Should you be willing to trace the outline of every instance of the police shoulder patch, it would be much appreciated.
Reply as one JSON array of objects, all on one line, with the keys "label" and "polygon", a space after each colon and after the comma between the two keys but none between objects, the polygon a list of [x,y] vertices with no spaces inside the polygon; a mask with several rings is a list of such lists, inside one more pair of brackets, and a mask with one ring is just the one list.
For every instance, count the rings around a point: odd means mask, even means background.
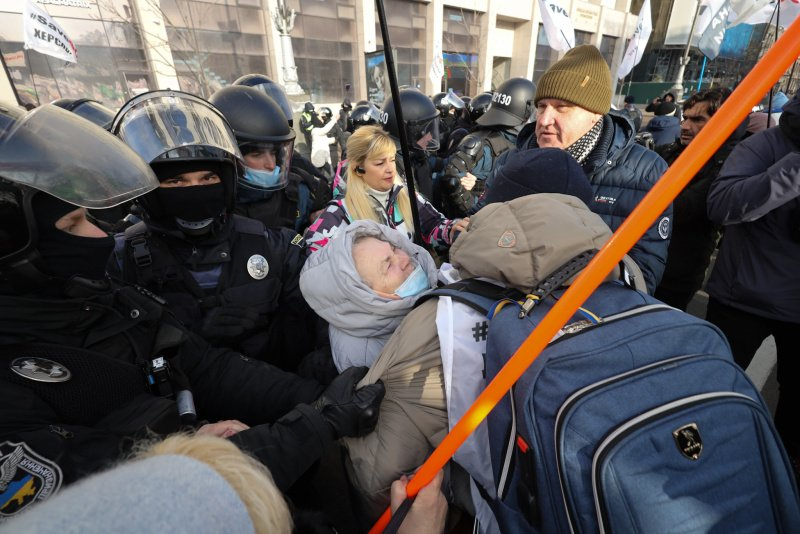
[{"label": "police shoulder patch", "polygon": [[291,240],[291,244],[297,246],[302,247],[304,244],[304,240],[302,235],[298,234]]},{"label": "police shoulder patch", "polygon": [[61,470],[57,464],[33,452],[24,442],[18,443],[7,441],[0,444],[0,522],[20,512],[33,503],[45,500],[59,490],[63,479]]}]

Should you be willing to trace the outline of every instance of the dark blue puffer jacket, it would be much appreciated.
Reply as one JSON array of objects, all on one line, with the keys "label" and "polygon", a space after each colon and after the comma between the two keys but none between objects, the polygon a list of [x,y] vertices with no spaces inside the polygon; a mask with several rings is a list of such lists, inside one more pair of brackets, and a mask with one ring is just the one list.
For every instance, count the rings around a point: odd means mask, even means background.
[{"label": "dark blue puffer jacket", "polygon": [[[601,136],[595,148],[582,165],[593,188],[595,196],[589,208],[596,213],[615,231],[667,169],[667,164],[658,154],[636,143],[633,127],[628,119],[612,114],[605,114],[603,118],[603,128]],[[672,204],[665,211],[628,253],[642,270],[649,294],[653,293],[664,272],[672,225]],[[492,174],[487,181],[486,189],[491,188],[492,180],[511,153],[517,150],[537,148],[534,122],[525,126],[518,136],[517,148],[507,151],[498,157]],[[475,211],[483,206],[481,201]]]},{"label": "dark blue puffer jacket", "polygon": [[655,142],[655,146],[670,144],[680,137],[680,119],[674,116],[654,116],[648,123],[644,130],[651,133]]}]

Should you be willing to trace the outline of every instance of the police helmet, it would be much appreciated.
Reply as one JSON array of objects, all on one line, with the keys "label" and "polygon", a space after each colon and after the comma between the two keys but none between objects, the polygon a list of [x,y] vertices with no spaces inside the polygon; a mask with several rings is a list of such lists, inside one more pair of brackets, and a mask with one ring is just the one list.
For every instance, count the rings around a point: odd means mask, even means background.
[{"label": "police helmet", "polygon": [[252,87],[264,93],[275,101],[281,109],[290,127],[293,127],[293,108],[287,96],[283,87],[269,78],[261,74],[247,74],[235,80],[232,85],[235,86],[247,86]]},{"label": "police helmet", "polygon": [[310,102],[306,102],[304,105],[304,112],[310,113],[315,111],[315,109],[314,105]]},{"label": "police helmet", "polygon": [[327,124],[328,120],[332,119],[333,113],[330,107],[325,106],[320,108],[320,110],[319,115],[323,122]]},{"label": "police helmet", "polygon": [[[408,141],[412,149],[428,151],[435,151],[439,149],[439,114],[431,99],[415,88],[400,89],[399,97]],[[382,114],[382,126],[394,139],[399,139],[399,133],[393,96],[385,101]]]},{"label": "police helmet", "polygon": [[276,102],[264,93],[248,86],[229,86],[218,91],[208,99],[226,118],[233,131],[240,149],[243,155],[268,151],[275,155],[275,168],[270,170],[271,178],[259,180],[255,177],[257,173],[247,172],[240,176],[239,185],[266,191],[281,189],[287,185],[296,134],[284,119],[284,115]]},{"label": "police helmet", "polygon": [[114,119],[111,131],[120,138],[146,161],[150,164],[161,182],[184,173],[209,169],[219,176],[223,187],[223,202],[219,213],[212,216],[193,219],[176,215],[176,209],[192,212],[191,206],[166,205],[161,199],[163,195],[156,191],[143,196],[137,200],[145,211],[145,220],[171,225],[173,220],[184,235],[203,235],[222,225],[233,211],[235,203],[237,177],[245,166],[233,132],[222,114],[206,100],[192,94],[169,90],[158,90],[138,95],[128,101],[120,110]]},{"label": "police helmet", "polygon": [[535,85],[531,80],[520,77],[515,77],[507,80],[500,84],[492,95],[492,100],[485,113],[475,122],[483,126],[505,126],[509,127],[518,126],[526,122],[534,109],[533,100],[535,92]]},{"label": "police helmet", "polygon": [[[0,103],[0,213],[0,272],[4,278],[12,274],[29,280],[47,278],[42,272],[38,251],[38,232],[32,204],[35,195],[45,193],[76,207],[104,209],[119,205],[157,188],[159,183],[151,168],[130,148],[106,131],[59,107],[49,104],[41,106],[27,113],[15,106]],[[81,155],[102,155],[102,157],[86,157]]]},{"label": "police helmet", "polygon": [[351,112],[350,117],[352,128],[351,133],[362,126],[371,125],[378,125],[382,124],[381,119],[381,112],[375,104],[367,102],[368,103],[357,105]]},{"label": "police helmet", "polygon": [[469,120],[475,123],[486,111],[492,100],[492,92],[484,92],[471,99],[468,106],[468,114]]},{"label": "police helmet", "polygon": [[103,105],[98,101],[86,98],[77,99],[65,98],[52,101],[52,104],[72,112],[105,129],[110,127],[115,114],[113,110]]}]

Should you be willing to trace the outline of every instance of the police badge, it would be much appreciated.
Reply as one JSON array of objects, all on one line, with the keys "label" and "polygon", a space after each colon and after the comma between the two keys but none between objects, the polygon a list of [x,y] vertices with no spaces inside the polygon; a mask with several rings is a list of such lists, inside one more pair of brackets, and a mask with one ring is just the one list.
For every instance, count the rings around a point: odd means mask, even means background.
[{"label": "police badge", "polygon": [[0,444],[0,523],[8,517],[18,513],[35,502],[44,500],[59,490],[63,478],[62,473],[58,465],[35,453],[24,443],[14,443],[7,441]]},{"label": "police badge", "polygon": [[252,278],[256,280],[261,280],[265,278],[269,271],[269,265],[267,261],[263,256],[256,254],[250,257],[247,261],[247,271]]}]

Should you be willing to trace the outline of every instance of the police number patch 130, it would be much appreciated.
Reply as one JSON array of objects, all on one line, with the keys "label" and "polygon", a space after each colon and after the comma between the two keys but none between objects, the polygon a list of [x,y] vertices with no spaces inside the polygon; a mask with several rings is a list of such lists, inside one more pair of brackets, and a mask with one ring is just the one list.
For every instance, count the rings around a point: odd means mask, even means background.
[{"label": "police number patch 130", "polygon": [[57,464],[35,453],[24,443],[15,443],[7,441],[0,444],[0,524],[5,519],[25,509],[32,503],[44,500],[58,491],[62,483],[63,475]]}]

